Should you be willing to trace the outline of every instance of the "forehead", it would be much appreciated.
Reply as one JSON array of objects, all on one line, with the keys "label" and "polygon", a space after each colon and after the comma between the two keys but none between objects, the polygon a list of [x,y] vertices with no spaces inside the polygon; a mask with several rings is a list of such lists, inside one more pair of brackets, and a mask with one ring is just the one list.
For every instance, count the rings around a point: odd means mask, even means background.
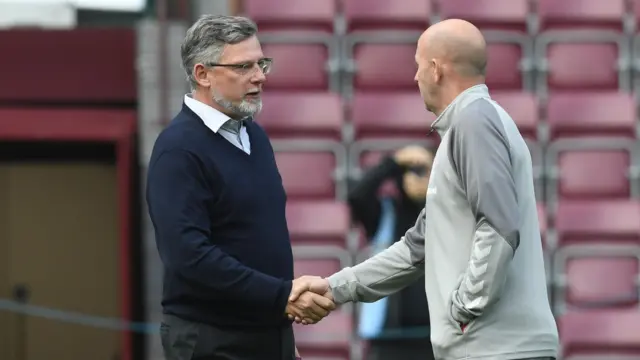
[{"label": "forehead", "polygon": [[236,44],[230,44],[226,45],[222,53],[221,62],[232,63],[236,63],[250,61],[257,61],[264,56],[258,37],[254,36]]}]

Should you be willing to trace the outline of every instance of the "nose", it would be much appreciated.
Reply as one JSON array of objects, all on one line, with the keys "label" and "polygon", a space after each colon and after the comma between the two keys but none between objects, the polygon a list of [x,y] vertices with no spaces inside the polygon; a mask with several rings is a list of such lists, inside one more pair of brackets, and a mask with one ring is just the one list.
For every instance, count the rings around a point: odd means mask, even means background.
[{"label": "nose", "polygon": [[266,80],[266,76],[262,70],[263,69],[258,68],[254,73],[251,79],[251,82],[255,84],[260,84],[265,82]]}]

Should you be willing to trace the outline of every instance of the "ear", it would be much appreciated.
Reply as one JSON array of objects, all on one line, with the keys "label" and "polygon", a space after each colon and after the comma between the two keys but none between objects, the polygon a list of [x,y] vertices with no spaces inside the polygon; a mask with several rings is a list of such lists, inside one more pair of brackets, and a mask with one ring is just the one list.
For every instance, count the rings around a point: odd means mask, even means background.
[{"label": "ear", "polygon": [[212,85],[208,75],[208,69],[202,64],[199,63],[194,65],[193,71],[193,75],[196,81],[200,86],[205,87],[209,87]]},{"label": "ear", "polygon": [[441,67],[439,63],[440,62],[435,59],[431,59],[430,62],[432,75],[434,82],[434,83],[438,83],[440,81],[442,73],[441,71]]}]

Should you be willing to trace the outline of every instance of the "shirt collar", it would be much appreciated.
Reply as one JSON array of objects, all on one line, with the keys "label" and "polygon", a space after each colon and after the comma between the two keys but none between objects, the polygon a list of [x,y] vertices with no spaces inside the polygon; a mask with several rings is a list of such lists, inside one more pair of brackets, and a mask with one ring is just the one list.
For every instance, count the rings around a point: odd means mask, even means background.
[{"label": "shirt collar", "polygon": [[454,110],[460,105],[463,107],[469,102],[478,98],[489,98],[489,92],[488,87],[484,84],[478,84],[467,89],[458,95],[444,110],[432,124],[430,128],[437,130],[442,135],[449,129],[452,124]]},{"label": "shirt collar", "polygon": [[246,121],[250,121],[250,118],[239,120],[233,119],[216,109],[193,98],[189,93],[184,96],[184,104],[188,107],[197,115],[201,118],[205,125],[215,133],[217,133],[221,128],[230,132],[239,133],[239,132]]}]

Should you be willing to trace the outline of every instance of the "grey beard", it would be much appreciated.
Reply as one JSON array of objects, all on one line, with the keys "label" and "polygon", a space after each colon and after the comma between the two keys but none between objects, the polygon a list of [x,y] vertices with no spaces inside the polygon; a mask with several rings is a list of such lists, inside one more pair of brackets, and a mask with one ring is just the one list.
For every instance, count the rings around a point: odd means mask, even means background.
[{"label": "grey beard", "polygon": [[213,96],[213,100],[218,104],[225,109],[241,118],[252,116],[260,112],[262,108],[262,102],[260,98],[255,102],[251,102],[243,99],[239,104],[235,104],[219,95],[214,93]]}]

